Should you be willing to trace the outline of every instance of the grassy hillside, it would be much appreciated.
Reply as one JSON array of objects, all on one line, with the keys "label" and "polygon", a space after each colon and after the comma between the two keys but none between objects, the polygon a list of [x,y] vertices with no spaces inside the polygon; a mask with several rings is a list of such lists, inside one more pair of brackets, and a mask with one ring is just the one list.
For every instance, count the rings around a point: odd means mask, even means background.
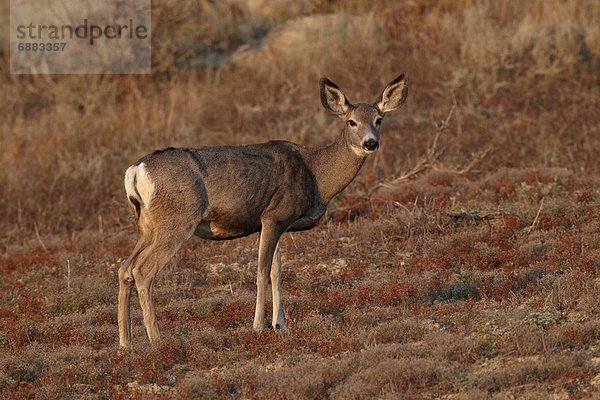
[{"label": "grassy hillside", "polygon": [[[303,0],[195,2],[153,1],[153,74],[149,76],[15,76],[8,73],[8,37],[0,35],[0,172],[0,398],[234,397],[319,398],[411,397],[426,398],[585,397],[597,393],[600,383],[600,189],[600,3],[596,1],[362,1]],[[411,76],[407,105],[384,120],[381,149],[368,160],[356,181],[331,204],[326,223],[312,231],[284,237],[284,308],[291,333],[282,337],[271,331],[256,336],[250,328],[254,302],[257,237],[218,243],[193,240],[180,251],[157,283],[156,300],[163,341],[149,349],[138,306],[134,306],[134,354],[119,354],[116,321],[117,269],[133,247],[135,231],[122,186],[123,171],[136,159],[158,147],[244,144],[282,138],[315,147],[331,142],[342,126],[319,105],[318,80],[323,75],[338,83],[353,101],[374,100],[385,84],[404,70]],[[2,7],[0,20],[8,24],[8,6]]]}]

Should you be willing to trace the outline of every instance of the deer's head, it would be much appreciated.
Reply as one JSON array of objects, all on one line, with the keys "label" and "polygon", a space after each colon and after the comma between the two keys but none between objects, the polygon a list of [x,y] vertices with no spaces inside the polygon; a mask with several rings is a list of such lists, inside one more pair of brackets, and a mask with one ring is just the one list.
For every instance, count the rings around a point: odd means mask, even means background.
[{"label": "deer's head", "polygon": [[406,99],[408,92],[408,74],[402,74],[386,86],[381,95],[373,104],[361,103],[352,104],[336,84],[326,78],[320,79],[320,89],[321,101],[325,109],[336,115],[345,122],[345,133],[354,152],[360,155],[367,155],[379,148],[380,128],[385,114],[402,106]]}]

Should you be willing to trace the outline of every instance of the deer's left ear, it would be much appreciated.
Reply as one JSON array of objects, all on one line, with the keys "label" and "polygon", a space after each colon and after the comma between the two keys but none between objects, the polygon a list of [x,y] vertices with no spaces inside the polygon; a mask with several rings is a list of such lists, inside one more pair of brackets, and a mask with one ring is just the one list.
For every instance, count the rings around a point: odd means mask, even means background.
[{"label": "deer's left ear", "polygon": [[387,86],[383,91],[380,99],[375,104],[380,111],[384,113],[394,110],[402,106],[406,99],[408,94],[408,74],[403,73],[387,85]]}]

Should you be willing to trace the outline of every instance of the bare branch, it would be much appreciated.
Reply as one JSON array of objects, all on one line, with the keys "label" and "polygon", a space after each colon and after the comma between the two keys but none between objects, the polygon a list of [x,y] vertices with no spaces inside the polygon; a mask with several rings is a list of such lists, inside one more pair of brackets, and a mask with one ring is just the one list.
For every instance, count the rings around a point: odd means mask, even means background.
[{"label": "bare branch", "polygon": [[448,129],[450,122],[455,110],[455,106],[453,105],[446,118],[441,124],[435,123],[436,131],[432,144],[427,150],[425,156],[418,161],[416,165],[411,168],[400,176],[390,181],[380,183],[371,189],[367,194],[370,195],[382,188],[392,188],[406,181],[413,179],[418,175],[428,170],[433,169],[443,154],[445,149],[438,148],[439,140],[443,132]]},{"label": "bare branch", "polygon": [[525,232],[527,233],[531,233],[535,228],[538,222],[539,217],[543,208],[544,201],[544,197],[542,197],[538,210],[533,222],[532,223],[530,227],[525,228]]},{"label": "bare branch", "polygon": [[448,129],[451,120],[455,113],[456,105],[454,104],[450,110],[446,118],[441,124],[435,123],[436,131],[432,144],[427,150],[425,154],[415,165],[398,177],[390,181],[382,182],[378,184],[368,191],[368,196],[383,188],[392,189],[405,182],[412,179],[421,174],[429,170],[433,170],[450,173],[463,176],[471,172],[475,166],[488,156],[494,147],[493,145],[489,145],[486,149],[474,154],[472,158],[467,165],[459,169],[448,169],[439,166],[439,161],[444,153],[445,149],[439,147],[439,141],[443,132]]},{"label": "bare branch", "polygon": [[34,228],[35,234],[37,239],[44,251],[48,251],[47,248],[41,238],[38,228],[37,223],[34,222]]},{"label": "bare branch", "polygon": [[473,167],[483,160],[486,156],[490,153],[494,146],[490,144],[486,149],[474,154],[472,159],[465,167],[458,169],[442,169],[436,168],[437,170],[449,172],[454,173],[461,176],[465,175],[472,171]]}]

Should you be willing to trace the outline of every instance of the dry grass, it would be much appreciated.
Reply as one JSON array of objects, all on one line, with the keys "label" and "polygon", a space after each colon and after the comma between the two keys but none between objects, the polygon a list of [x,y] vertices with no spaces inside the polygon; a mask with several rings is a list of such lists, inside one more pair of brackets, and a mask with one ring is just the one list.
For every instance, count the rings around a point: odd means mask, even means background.
[{"label": "dry grass", "polygon": [[[153,76],[9,76],[6,37],[1,35],[3,63],[0,128],[0,398],[169,398],[366,398],[507,398],[587,397],[599,390],[600,216],[600,128],[600,3],[593,1],[381,1],[376,8],[366,1],[229,1],[217,2],[153,1]],[[331,205],[329,222],[311,231],[284,237],[284,305],[290,333],[282,337],[271,331],[256,336],[250,329],[254,302],[256,237],[229,242],[190,241],[159,280],[155,295],[164,340],[148,349],[139,309],[134,307],[134,354],[119,354],[116,345],[116,270],[132,248],[135,235],[122,188],[122,173],[133,160],[157,147],[253,143],[279,137],[312,146],[330,142],[340,126],[319,107],[317,81],[324,74],[340,84],[354,100],[368,98],[402,70],[411,75],[410,100],[402,112],[385,120],[382,149],[366,164],[357,180]],[[445,151],[435,160],[438,166],[392,188],[372,191],[380,181],[391,181],[409,171],[431,150],[437,128],[454,105],[455,113],[437,146]],[[454,174],[492,144],[494,148],[465,174]]]}]

